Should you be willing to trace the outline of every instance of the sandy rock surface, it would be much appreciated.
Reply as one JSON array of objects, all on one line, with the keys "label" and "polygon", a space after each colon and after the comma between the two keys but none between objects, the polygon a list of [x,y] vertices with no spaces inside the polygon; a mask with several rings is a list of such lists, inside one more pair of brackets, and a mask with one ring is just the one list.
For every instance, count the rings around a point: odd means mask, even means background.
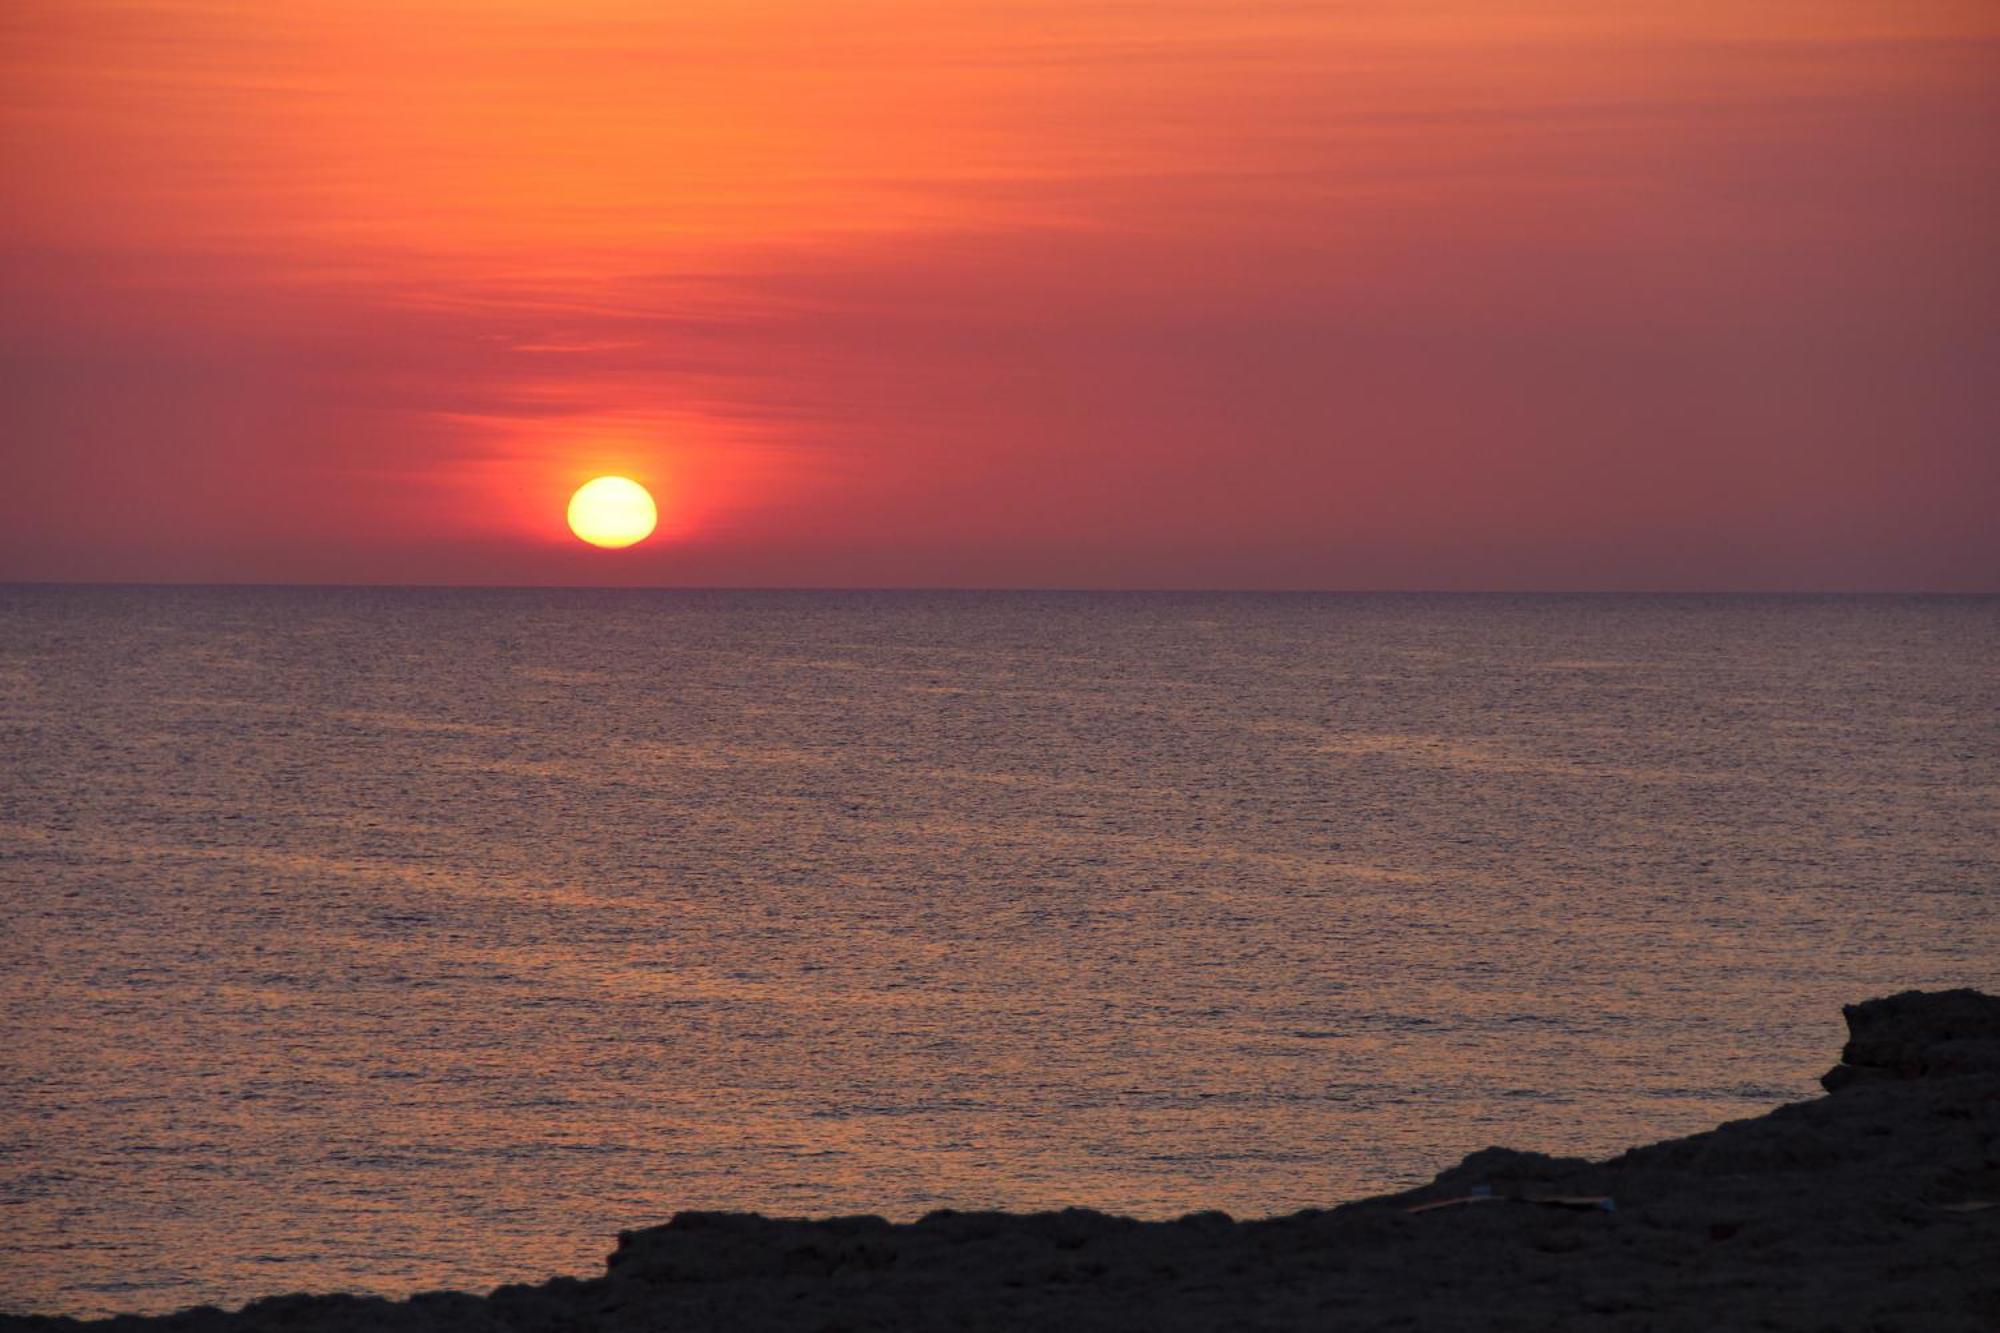
[{"label": "sandy rock surface", "polygon": [[203,1309],[151,1319],[0,1318],[0,1329],[261,1332],[265,1330],[718,1330],[1627,1329],[2000,1330],[2000,999],[1966,991],[1900,995],[1847,1007],[1851,1039],[1825,1081],[1831,1095],[1598,1163],[1488,1148],[1414,1192],[1243,1224],[1216,1213],[1151,1224],[1084,1211],[1031,1215],[940,1213],[903,1226],[868,1217],[799,1222],[728,1213],[682,1213],[663,1226],[622,1235],[603,1277],[389,1301],[343,1296],[291,1296],[256,1302],[237,1313]]}]

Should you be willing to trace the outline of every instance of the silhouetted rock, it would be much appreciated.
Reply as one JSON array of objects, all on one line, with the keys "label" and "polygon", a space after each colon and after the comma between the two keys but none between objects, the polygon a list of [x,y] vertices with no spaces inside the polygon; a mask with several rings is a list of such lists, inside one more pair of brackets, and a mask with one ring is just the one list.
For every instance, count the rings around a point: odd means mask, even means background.
[{"label": "silhouetted rock", "polygon": [[1861,1082],[1983,1071],[2000,1073],[2000,999],[1968,988],[1945,992],[1908,992],[1843,1007],[1850,1034],[1839,1064],[1822,1077],[1820,1082],[1831,1093]]},{"label": "silhouetted rock", "polygon": [[[1836,1329],[1989,1330],[2000,1326],[2000,1195],[2000,1001],[1972,991],[1900,995],[1847,1008],[1851,1032],[1838,1093],[1596,1163],[1493,1148],[1473,1154],[1417,1191],[1244,1223],[1214,1212],[1151,1224],[1080,1210],[1030,1215],[942,1212],[899,1226],[872,1216],[803,1221],[714,1212],[680,1213],[665,1225],[623,1234],[602,1278],[502,1287],[484,1298],[436,1292],[398,1303],[350,1296],[278,1297],[230,1314],[211,1309],[87,1325],[120,1333],[229,1333],[457,1330],[529,1333],[587,1330],[1418,1329]],[[8,1330],[85,1328],[67,1319],[0,1318]]]}]

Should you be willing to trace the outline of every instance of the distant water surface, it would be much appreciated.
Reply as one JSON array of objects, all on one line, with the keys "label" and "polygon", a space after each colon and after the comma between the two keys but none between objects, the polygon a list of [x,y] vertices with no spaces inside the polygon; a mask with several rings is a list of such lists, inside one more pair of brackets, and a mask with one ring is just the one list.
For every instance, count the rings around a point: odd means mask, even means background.
[{"label": "distant water surface", "polygon": [[1839,1003],[1905,987],[2000,983],[2000,603],[1992,599],[921,594],[89,589],[0,587],[0,998],[8,1018],[0,1126],[0,1309],[146,1312],[299,1289],[404,1292],[596,1271],[616,1232],[692,1207],[913,1216],[941,1206],[1277,1213],[1413,1183],[1488,1143],[1597,1155],[1809,1096],[1840,1041]]}]

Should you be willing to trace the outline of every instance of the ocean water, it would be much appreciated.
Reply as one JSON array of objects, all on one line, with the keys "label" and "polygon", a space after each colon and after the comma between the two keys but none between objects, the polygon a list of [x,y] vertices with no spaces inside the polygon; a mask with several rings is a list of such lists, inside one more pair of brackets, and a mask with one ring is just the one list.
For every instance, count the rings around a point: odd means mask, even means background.
[{"label": "ocean water", "polygon": [[0,1309],[147,1312],[297,1289],[404,1292],[596,1271],[616,1232],[696,1207],[810,1214],[1078,1204],[1157,1217],[1205,1207],[1267,1215],[1414,1183],[1488,1143],[1598,1155],[1810,1096],[1841,1041],[1840,1003],[1902,988],[2000,984],[2000,602],[1993,599],[538,592],[0,587],[0,995],[7,1017],[0,1127]]}]

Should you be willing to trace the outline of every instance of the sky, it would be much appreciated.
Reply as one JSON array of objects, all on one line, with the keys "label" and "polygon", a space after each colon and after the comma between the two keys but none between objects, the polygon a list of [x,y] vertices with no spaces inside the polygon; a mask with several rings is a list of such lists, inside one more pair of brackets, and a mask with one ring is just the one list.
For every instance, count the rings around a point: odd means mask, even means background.
[{"label": "sky", "polygon": [[[1202,588],[2000,590],[2000,7],[1968,0],[9,0],[0,25],[0,579],[233,582]],[[660,501],[660,532],[622,552],[582,546],[563,524],[570,491],[600,472],[635,477]]]}]

